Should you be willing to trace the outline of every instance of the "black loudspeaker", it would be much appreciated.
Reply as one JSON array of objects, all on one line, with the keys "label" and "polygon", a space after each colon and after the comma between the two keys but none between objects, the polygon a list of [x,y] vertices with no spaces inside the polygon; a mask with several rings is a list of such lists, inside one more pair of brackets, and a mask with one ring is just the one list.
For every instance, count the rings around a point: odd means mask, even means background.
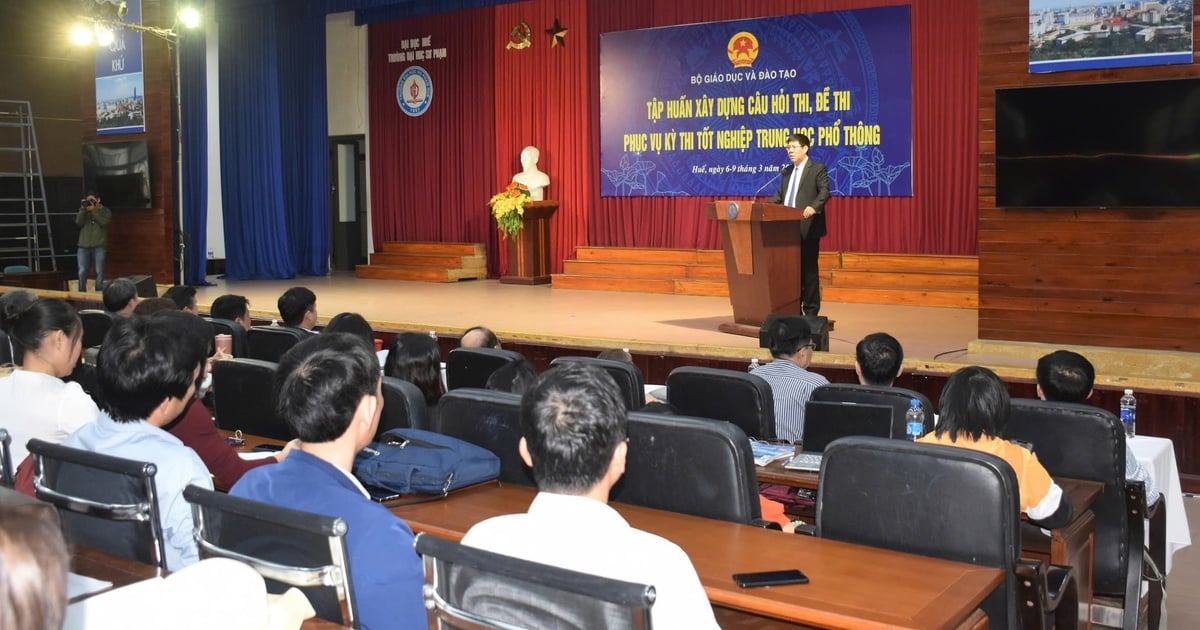
[{"label": "black loudspeaker", "polygon": [[767,316],[759,331],[760,348],[770,348],[772,344],[770,329],[777,320],[782,318],[793,319],[803,319],[808,323],[811,330],[811,335],[816,351],[829,352],[829,318],[822,316],[780,315],[772,314]]},{"label": "black loudspeaker", "polygon": [[152,276],[146,275],[132,275],[126,277],[136,286],[138,298],[154,298],[158,297],[157,288]]}]

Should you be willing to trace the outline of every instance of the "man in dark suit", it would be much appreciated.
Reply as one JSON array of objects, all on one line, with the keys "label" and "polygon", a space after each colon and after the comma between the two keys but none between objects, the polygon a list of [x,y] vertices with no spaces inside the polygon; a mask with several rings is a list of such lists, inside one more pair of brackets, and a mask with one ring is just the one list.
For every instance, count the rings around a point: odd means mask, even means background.
[{"label": "man in dark suit", "polygon": [[820,308],[819,263],[819,239],[826,235],[825,205],[830,196],[828,173],[824,164],[808,158],[810,139],[804,134],[797,133],[789,136],[786,147],[791,164],[782,170],[780,186],[770,201],[803,210],[804,219],[801,224],[801,298],[803,313],[808,316],[817,316]]}]

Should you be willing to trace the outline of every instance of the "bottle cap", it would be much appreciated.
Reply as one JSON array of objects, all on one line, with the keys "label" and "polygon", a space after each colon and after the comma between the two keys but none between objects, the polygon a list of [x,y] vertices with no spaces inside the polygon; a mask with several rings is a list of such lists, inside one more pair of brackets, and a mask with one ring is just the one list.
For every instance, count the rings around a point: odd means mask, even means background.
[{"label": "bottle cap", "polygon": [[919,400],[915,398],[911,398],[913,399],[910,399],[910,407],[913,407],[918,406],[921,404]]},{"label": "bottle cap", "polygon": [[1132,395],[1133,394],[1133,390],[1129,388],[1128,388],[1124,390],[1124,393],[1128,395]]}]

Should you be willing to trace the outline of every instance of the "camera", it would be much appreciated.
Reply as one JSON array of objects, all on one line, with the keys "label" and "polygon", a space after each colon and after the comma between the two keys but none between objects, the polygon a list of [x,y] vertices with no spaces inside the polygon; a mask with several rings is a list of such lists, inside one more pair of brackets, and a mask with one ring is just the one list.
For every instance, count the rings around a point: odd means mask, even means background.
[{"label": "camera", "polygon": [[80,204],[84,206],[89,205],[89,200],[86,198],[84,198],[80,200]]}]

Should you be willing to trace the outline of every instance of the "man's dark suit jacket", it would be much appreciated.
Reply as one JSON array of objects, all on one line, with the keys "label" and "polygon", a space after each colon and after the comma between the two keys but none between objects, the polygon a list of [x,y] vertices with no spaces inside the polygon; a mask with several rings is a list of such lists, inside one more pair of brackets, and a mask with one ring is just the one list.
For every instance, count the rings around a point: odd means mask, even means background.
[{"label": "man's dark suit jacket", "polygon": [[[810,205],[816,210],[816,215],[801,222],[801,236],[805,239],[822,237],[826,235],[825,204],[830,196],[829,182],[826,167],[821,163],[809,158],[806,163],[797,190],[795,206],[801,210]],[[780,186],[769,202],[783,204],[795,165],[790,164],[782,169]]]}]

